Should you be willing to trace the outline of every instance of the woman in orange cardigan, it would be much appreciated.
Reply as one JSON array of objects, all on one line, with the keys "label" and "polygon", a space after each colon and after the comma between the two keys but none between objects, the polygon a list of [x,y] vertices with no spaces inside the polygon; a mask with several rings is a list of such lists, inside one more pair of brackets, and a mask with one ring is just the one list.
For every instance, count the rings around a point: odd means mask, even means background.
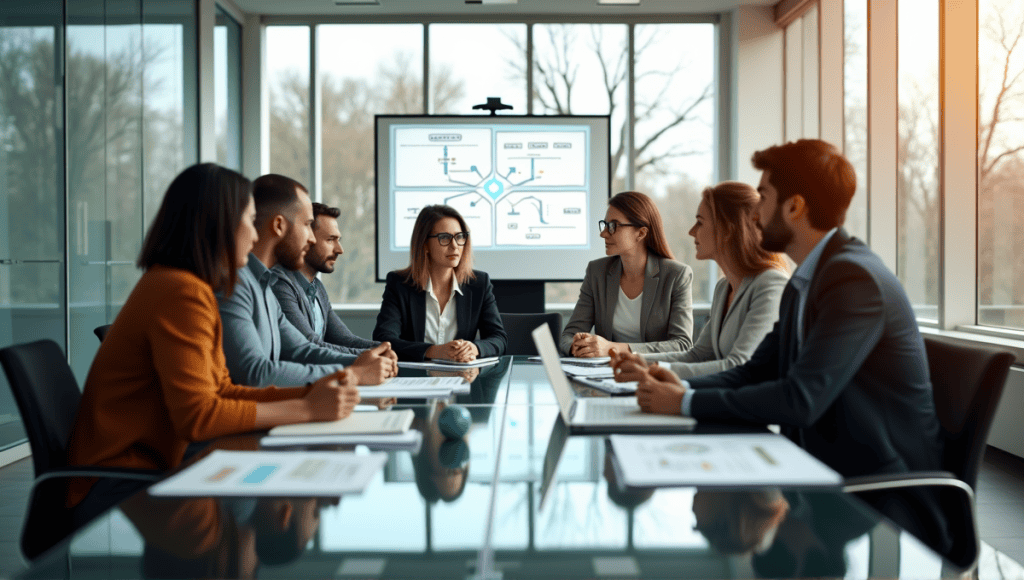
[{"label": "woman in orange cardigan", "polygon": [[[288,423],[335,420],[348,416],[360,399],[354,382],[343,369],[301,388],[256,388],[231,384],[222,347],[222,329],[215,292],[231,293],[238,267],[244,266],[257,237],[251,182],[238,173],[214,164],[199,164],[184,170],[171,184],[145,240],[137,265],[145,270],[104,339],[88,375],[69,446],[69,464],[170,470],[181,463],[188,443]],[[91,494],[111,496],[109,483],[93,486],[95,480],[75,479],[69,487],[68,505],[75,505]]]}]

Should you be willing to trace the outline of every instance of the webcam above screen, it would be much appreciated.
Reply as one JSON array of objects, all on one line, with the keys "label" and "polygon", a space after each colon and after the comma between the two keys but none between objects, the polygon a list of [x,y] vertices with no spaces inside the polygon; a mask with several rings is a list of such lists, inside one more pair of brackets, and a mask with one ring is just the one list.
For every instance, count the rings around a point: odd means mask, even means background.
[{"label": "webcam above screen", "polygon": [[424,205],[441,204],[453,207],[464,217],[470,230],[474,268],[488,273],[493,280],[582,281],[588,261],[604,256],[603,240],[598,236],[597,221],[604,217],[610,192],[609,116],[429,116],[377,115],[376,120],[376,189],[377,201],[376,278],[382,282],[389,271],[407,267],[410,259],[410,240],[415,219]]}]

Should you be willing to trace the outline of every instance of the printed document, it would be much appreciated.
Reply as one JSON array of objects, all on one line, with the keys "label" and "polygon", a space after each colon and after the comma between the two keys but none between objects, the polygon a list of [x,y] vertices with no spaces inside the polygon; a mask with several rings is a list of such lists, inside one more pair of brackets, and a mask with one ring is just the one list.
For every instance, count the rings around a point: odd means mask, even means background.
[{"label": "printed document", "polygon": [[816,487],[839,486],[843,480],[841,476],[786,438],[775,434],[708,435],[687,434],[658,436],[634,435],[613,435],[609,437],[621,482],[630,487],[693,486],[728,487],[775,486],[784,487]]},{"label": "printed document", "polygon": [[215,450],[197,463],[151,487],[149,493],[155,496],[192,497],[247,496],[296,497],[332,497],[347,493],[358,493],[363,491],[373,476],[382,469],[387,459],[387,453],[358,454],[351,452],[326,451],[263,452]]}]

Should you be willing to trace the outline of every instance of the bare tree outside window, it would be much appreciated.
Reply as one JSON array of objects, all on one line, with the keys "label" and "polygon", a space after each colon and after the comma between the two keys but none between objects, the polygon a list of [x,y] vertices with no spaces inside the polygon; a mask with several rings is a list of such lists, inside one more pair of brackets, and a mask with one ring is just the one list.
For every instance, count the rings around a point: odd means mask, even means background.
[{"label": "bare tree outside window", "polygon": [[898,108],[897,180],[897,274],[920,318],[936,320],[939,295],[939,195],[938,22],[938,4],[924,0],[905,0],[899,3],[899,20],[900,32],[898,42],[899,75],[897,92]]},{"label": "bare tree outside window", "polygon": [[981,0],[979,8],[979,117],[978,154],[978,324],[1024,329],[1024,14],[1016,3],[1008,0]]},{"label": "bare tree outside window", "polygon": [[[630,159],[627,116],[629,81],[628,29],[626,25],[586,24],[534,25],[533,97],[535,114],[609,114],[612,123],[610,160],[613,193],[624,190],[628,163],[633,163],[637,189],[654,197],[666,222],[674,225],[669,229],[670,245],[682,261],[692,254],[692,244],[685,233],[690,226],[680,228],[676,224],[689,221],[696,212],[700,189],[709,184],[713,173],[711,150],[714,121],[712,106],[714,94],[713,71],[697,69],[709,60],[671,45],[686,26],[686,33],[706,33],[705,54],[713,54],[713,25],[645,25],[636,27],[634,44],[636,137],[634,141],[634,157]],[[546,301],[574,303],[578,297],[579,283],[547,284]],[[695,299],[707,301],[707,267],[689,262],[703,271],[694,285]],[[703,171],[678,162],[683,157],[706,157]],[[523,61],[517,56],[509,59],[509,65],[525,80]],[[518,41],[519,52],[525,54],[525,41]]]}]

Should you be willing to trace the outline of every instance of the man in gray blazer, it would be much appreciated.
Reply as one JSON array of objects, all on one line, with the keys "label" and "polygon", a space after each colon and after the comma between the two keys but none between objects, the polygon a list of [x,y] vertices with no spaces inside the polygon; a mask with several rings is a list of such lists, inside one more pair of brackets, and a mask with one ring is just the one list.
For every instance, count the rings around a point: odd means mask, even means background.
[{"label": "man in gray blazer", "polygon": [[286,319],[271,286],[280,273],[272,269],[279,263],[298,269],[303,262],[303,257],[314,240],[311,228],[313,219],[311,202],[305,187],[285,176],[271,174],[260,177],[253,184],[258,239],[246,266],[238,270],[237,282],[230,295],[219,295],[218,299],[223,328],[223,347],[227,366],[234,383],[256,386],[276,385],[291,386],[310,382],[347,366],[361,385],[374,385],[397,373],[396,358],[385,343],[357,355],[345,354],[313,344]]},{"label": "man in gray blazer", "polygon": [[312,227],[316,241],[305,254],[303,264],[296,270],[290,270],[280,263],[273,268],[280,274],[273,283],[272,288],[288,321],[313,344],[348,354],[358,354],[381,343],[363,338],[353,334],[333,310],[325,287],[317,277],[317,273],[329,274],[334,272],[337,259],[344,252],[337,220],[341,213],[341,209],[314,202],[312,206],[314,219]]}]

